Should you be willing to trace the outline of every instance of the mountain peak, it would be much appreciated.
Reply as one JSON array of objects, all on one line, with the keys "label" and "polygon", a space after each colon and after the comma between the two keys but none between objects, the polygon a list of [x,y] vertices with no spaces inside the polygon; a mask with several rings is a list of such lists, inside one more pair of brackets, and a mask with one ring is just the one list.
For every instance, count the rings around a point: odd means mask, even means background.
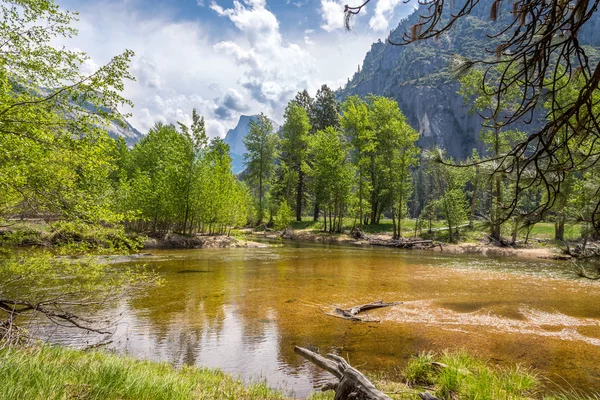
[{"label": "mountain peak", "polygon": [[[244,153],[246,153],[246,148],[244,144],[244,139],[249,131],[251,121],[258,121],[258,115],[241,115],[235,128],[229,130],[224,138],[224,142],[228,144],[230,148],[230,152],[232,159],[232,168],[234,173],[240,173],[245,169],[243,157]],[[277,130],[277,124],[273,122],[274,129]]]}]

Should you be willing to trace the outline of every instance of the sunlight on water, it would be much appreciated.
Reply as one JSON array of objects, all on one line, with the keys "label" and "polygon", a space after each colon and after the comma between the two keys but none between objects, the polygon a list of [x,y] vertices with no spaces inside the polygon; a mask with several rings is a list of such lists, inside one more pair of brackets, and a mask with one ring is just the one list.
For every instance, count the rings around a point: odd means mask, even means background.
[{"label": "sunlight on water", "polygon": [[[565,379],[572,385],[585,389],[600,387],[600,293],[598,284],[575,280],[566,263],[487,258],[380,249],[295,244],[287,247],[251,249],[216,249],[160,251],[135,260],[158,270],[167,283],[141,297],[129,298],[107,311],[121,316],[109,348],[139,357],[171,362],[177,365],[190,364],[219,368],[249,380],[266,379],[269,384],[304,397],[327,376],[293,354],[293,345],[339,353],[367,372],[383,372],[395,377],[409,357],[421,351],[462,348],[501,365],[520,363],[534,368],[555,382]],[[379,322],[356,323],[324,315],[337,307],[346,307],[379,300],[404,302],[392,307],[370,311],[368,317]],[[91,336],[52,330],[51,341],[82,345],[93,342]]]}]

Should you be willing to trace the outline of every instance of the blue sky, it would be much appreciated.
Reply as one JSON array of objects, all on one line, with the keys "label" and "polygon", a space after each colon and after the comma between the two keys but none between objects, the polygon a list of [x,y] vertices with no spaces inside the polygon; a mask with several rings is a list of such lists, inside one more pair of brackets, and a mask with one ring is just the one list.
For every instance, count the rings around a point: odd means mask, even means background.
[{"label": "blue sky", "polygon": [[279,123],[286,104],[299,90],[308,89],[313,95],[323,82],[335,89],[343,85],[358,67],[373,42],[380,38],[384,39],[403,17],[410,13],[414,4],[404,4],[402,0],[373,0],[366,12],[354,21],[354,33],[343,30],[343,8],[345,4],[356,5],[359,0],[131,0],[57,0],[63,8],[79,12],[79,36],[60,44],[87,52],[90,58],[84,67],[89,73],[127,48],[137,53],[130,68],[137,81],[127,84],[125,95],[135,103],[129,121],[144,133],[157,121],[189,123],[194,107],[206,118],[209,136],[222,136],[236,124],[240,115],[264,112]]}]

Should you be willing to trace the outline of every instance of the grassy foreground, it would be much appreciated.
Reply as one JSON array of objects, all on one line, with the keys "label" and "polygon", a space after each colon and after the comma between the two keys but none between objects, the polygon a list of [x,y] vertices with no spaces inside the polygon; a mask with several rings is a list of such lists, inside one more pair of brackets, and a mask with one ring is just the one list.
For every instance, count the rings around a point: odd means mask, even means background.
[{"label": "grassy foreground", "polygon": [[[44,400],[59,399],[63,400],[158,399],[162,400],[207,399],[285,399],[284,393],[269,388],[264,382],[248,385],[220,371],[195,367],[174,368],[169,364],[138,360],[128,357],[118,356],[99,351],[82,351],[60,347],[38,346],[23,348],[7,348],[0,350],[0,400]],[[423,353],[411,359],[403,372],[403,382],[395,382],[380,376],[371,377],[375,385],[394,399],[419,399],[418,393],[428,391],[442,399],[477,399],[481,400],[506,399],[516,400],[535,399],[555,400],[578,399],[591,399],[600,400],[598,396],[561,392],[553,395],[543,394],[539,378],[531,371],[518,366],[507,368],[494,367],[463,352],[437,354]],[[335,398],[333,392],[311,394],[309,400],[326,400]]]},{"label": "grassy foreground", "polygon": [[207,399],[284,399],[283,394],[268,388],[264,383],[245,385],[239,380],[219,371],[193,367],[174,368],[168,364],[137,360],[96,351],[86,352],[57,347],[44,346],[19,349],[12,348],[0,350],[0,400],[30,400],[71,399],[102,400],[149,399],[172,400]]}]

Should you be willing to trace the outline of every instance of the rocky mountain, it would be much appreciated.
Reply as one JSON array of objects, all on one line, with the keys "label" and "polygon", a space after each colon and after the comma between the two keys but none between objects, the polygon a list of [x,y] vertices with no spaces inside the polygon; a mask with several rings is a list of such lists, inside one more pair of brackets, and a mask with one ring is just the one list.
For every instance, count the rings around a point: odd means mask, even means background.
[{"label": "rocky mountain", "polygon": [[[127,120],[123,119],[123,124],[116,120],[111,121],[107,129],[109,136],[115,139],[122,137],[125,141],[128,147],[133,147],[133,145],[139,141],[144,135],[132,126]],[[92,104],[88,102],[84,102],[77,105],[93,113],[98,112],[99,108]],[[100,110],[107,112],[109,109],[101,107]]]},{"label": "rocky mountain", "polygon": [[108,132],[110,136],[116,139],[122,137],[125,141],[128,147],[131,147],[140,140],[144,135],[136,129],[126,120],[124,126],[116,121],[111,121],[111,122],[108,128]]},{"label": "rocky mountain", "polygon": [[[459,84],[451,76],[449,69],[449,62],[452,55],[458,54],[471,58],[489,57],[485,49],[495,49],[496,45],[487,35],[498,30],[510,16],[510,5],[506,1],[497,23],[489,21],[490,10],[493,0],[482,0],[472,14],[458,20],[450,30],[438,40],[430,40],[418,42],[405,46],[396,46],[380,41],[372,45],[364,60],[363,64],[345,86],[335,93],[341,101],[351,95],[365,96],[372,94],[387,96],[395,99],[411,125],[421,133],[419,144],[423,149],[437,144],[447,150],[449,155],[461,159],[470,155],[473,148],[481,148],[479,137],[482,120],[478,115],[469,113],[469,108],[458,94]],[[580,42],[596,47],[600,46],[600,35],[594,35],[595,31],[600,28],[600,13],[596,13],[593,19],[588,22],[585,31],[580,33]],[[419,20],[419,15],[426,12],[417,10],[401,23],[390,35],[392,42],[400,42],[404,32],[410,32],[410,27]],[[541,121],[529,125],[521,124],[518,128],[530,133]]]},{"label": "rocky mountain", "polygon": [[[230,154],[232,158],[232,169],[235,174],[242,172],[245,168],[243,155],[247,151],[243,141],[250,128],[250,121],[258,121],[258,115],[253,115],[249,116],[245,115],[241,115],[238,123],[235,128],[229,130],[224,138],[224,142],[230,146]],[[273,120],[272,122],[275,132],[280,128],[278,126]]]}]

